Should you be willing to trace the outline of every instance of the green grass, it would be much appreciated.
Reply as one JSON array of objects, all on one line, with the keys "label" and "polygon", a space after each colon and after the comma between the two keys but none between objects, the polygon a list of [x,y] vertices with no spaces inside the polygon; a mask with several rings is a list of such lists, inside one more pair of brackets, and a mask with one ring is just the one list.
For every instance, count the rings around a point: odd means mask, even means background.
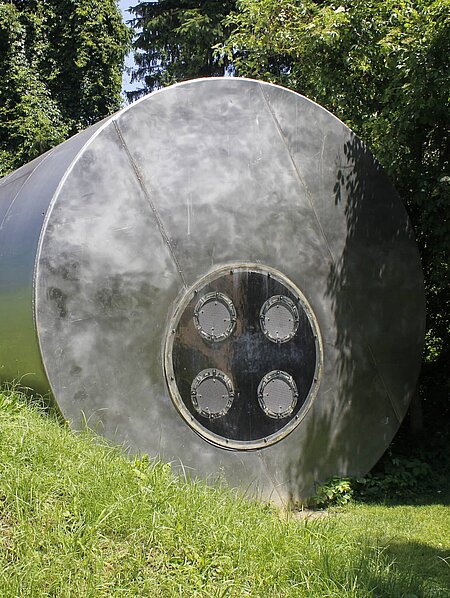
[{"label": "green grass", "polygon": [[131,459],[91,433],[74,434],[41,409],[29,405],[15,391],[6,391],[0,398],[0,596],[102,597],[107,596],[176,596],[331,597],[400,596],[450,597],[450,507],[441,505],[395,507],[354,505],[316,520],[302,519],[250,501],[227,488],[174,478],[168,465],[150,462],[147,458]]}]

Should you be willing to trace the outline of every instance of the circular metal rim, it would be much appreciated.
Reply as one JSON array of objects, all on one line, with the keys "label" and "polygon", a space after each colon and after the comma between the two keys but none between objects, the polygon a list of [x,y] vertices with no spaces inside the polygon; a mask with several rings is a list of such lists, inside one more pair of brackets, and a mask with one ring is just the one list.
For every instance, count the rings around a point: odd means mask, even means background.
[{"label": "circular metal rim", "polygon": [[[167,329],[163,351],[163,365],[165,378],[171,400],[179,414],[188,426],[204,440],[217,447],[225,450],[250,451],[262,449],[278,443],[291,433],[302,421],[310,410],[319,389],[323,366],[323,343],[318,322],[305,296],[293,282],[276,269],[262,264],[243,262],[224,265],[215,269],[196,281],[185,293],[177,305],[171,318]],[[263,274],[272,276],[292,291],[298,298],[308,318],[314,333],[316,348],[316,367],[312,385],[303,405],[298,414],[279,431],[262,439],[254,441],[238,441],[225,438],[206,429],[195,419],[186,407],[180,395],[175,379],[172,356],[174,337],[179,321],[186,307],[198,293],[198,289],[228,272],[232,273],[241,269],[247,269]]]},{"label": "circular metal rim", "polygon": [[[215,419],[223,416],[228,412],[232,405],[234,400],[234,388],[231,379],[223,372],[215,368],[207,368],[209,369],[202,370],[194,379],[191,386],[191,400],[196,411],[201,415],[210,419]],[[197,398],[197,390],[201,383],[209,379],[218,379],[224,384],[228,392],[228,401],[224,408],[218,412],[212,413],[199,408]]]},{"label": "circular metal rim", "polygon": [[[234,330],[237,318],[236,310],[232,301],[225,294],[218,292],[211,292],[200,298],[194,309],[194,323],[200,335],[205,339],[212,342],[220,342],[230,337]],[[204,305],[212,300],[216,300],[224,305],[230,314],[230,324],[224,332],[218,335],[210,334],[204,330],[200,323],[199,316],[200,310]]]},{"label": "circular metal rim", "polygon": [[[264,376],[260,382],[257,389],[258,401],[261,408],[267,416],[276,419],[281,419],[289,416],[293,412],[298,400],[298,391],[294,379],[286,372],[279,370],[273,370]],[[282,412],[274,412],[266,406],[264,399],[264,391],[267,385],[274,380],[283,380],[290,388],[293,395],[293,399],[289,408]]]},{"label": "circular metal rim", "polygon": [[[268,340],[275,343],[284,343],[290,341],[295,335],[297,331],[299,323],[299,319],[298,310],[292,300],[285,296],[281,295],[274,295],[267,300],[263,305],[260,311],[260,322],[261,330]],[[265,322],[265,316],[270,308],[279,304],[282,305],[291,312],[294,323],[294,327],[292,332],[284,337],[280,338],[274,336],[267,330]]]}]

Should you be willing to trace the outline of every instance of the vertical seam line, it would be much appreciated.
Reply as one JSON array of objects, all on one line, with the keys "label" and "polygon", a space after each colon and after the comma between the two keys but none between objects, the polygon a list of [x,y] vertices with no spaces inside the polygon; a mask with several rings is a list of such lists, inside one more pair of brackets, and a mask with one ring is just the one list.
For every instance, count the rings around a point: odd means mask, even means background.
[{"label": "vertical seam line", "polygon": [[[264,92],[263,86],[260,83],[259,86],[261,93],[278,133],[287,152],[290,160],[300,182],[304,188],[312,211],[331,258],[332,263],[336,268],[336,263],[326,236],[313,204],[310,192],[294,160],[282,131],[280,125]],[[399,423],[402,421],[398,408],[392,396],[375,359],[372,348],[365,336],[361,326],[358,326],[361,330],[362,337],[368,349],[370,356],[390,403],[392,409]],[[353,312],[353,304],[351,302],[352,308]]]},{"label": "vertical seam line", "polygon": [[261,450],[258,450],[257,453],[259,459],[263,465],[264,470],[266,474],[273,486],[273,490],[277,495],[283,506],[287,509],[288,505],[286,501],[280,492],[278,488],[280,484],[275,478],[275,477],[270,470],[270,468],[268,467],[263,455],[262,456]]},{"label": "vertical seam line", "polygon": [[171,256],[182,282],[182,283],[186,290],[188,287],[180,264],[175,253],[173,246],[159,214],[148,190],[141,173],[137,165],[132,156],[118,125],[117,121],[113,118],[113,124],[120,141],[134,172],[140,187],[150,207],[158,225],[159,230],[164,241],[168,247]]},{"label": "vertical seam line", "polygon": [[262,85],[259,84],[260,89],[264,100],[278,133],[287,152],[292,165],[300,182],[304,188],[313,214],[318,227],[324,240],[331,259],[334,265],[335,261],[326,236],[312,201],[309,190],[292,156],[280,127],[278,120],[275,115],[265,94]]}]

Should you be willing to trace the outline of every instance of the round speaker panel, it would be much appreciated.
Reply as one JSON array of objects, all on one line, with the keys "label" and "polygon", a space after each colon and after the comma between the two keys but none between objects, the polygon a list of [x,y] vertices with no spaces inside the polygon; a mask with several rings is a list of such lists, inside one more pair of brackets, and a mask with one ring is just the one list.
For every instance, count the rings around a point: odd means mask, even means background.
[{"label": "round speaker panel", "polygon": [[207,369],[199,373],[194,380],[191,386],[191,397],[192,403],[197,412],[202,416],[211,419],[224,416],[228,411],[233,403],[234,395],[234,390],[231,380],[223,372],[213,369]]},{"label": "round speaker panel", "polygon": [[[245,451],[266,447],[278,442],[294,430],[304,417],[318,391],[322,364],[322,353],[320,333],[316,319],[302,292],[280,272],[260,264],[231,264],[218,268],[199,280],[183,297],[169,326],[165,352],[166,377],[170,394],[176,408],[185,422],[204,439],[223,448]],[[236,307],[233,312],[233,333],[216,344],[209,334],[197,334],[202,308],[210,302],[216,310],[218,304]],[[211,402],[221,405],[212,409],[199,406],[207,394],[219,396]],[[230,320],[220,314],[219,319],[229,324]],[[201,392],[206,385],[205,376],[208,384],[208,392]],[[275,328],[284,335],[276,338]],[[228,401],[225,386],[232,396]],[[269,324],[261,324],[264,317]],[[275,332],[272,337],[270,325]],[[222,385],[217,378],[220,374]]]}]

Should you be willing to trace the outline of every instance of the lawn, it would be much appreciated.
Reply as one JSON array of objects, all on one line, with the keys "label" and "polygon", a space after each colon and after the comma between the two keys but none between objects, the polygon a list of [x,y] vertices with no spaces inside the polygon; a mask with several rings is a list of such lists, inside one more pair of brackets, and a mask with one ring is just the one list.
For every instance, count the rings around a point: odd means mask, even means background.
[{"label": "lawn", "polygon": [[450,508],[440,496],[432,504],[392,506],[353,504],[315,518],[296,513],[284,513],[266,505],[258,504],[224,487],[175,478],[167,465],[129,456],[92,433],[75,434],[40,407],[31,405],[17,392],[5,391],[0,397],[0,597],[168,596],[304,597],[450,597]]}]

